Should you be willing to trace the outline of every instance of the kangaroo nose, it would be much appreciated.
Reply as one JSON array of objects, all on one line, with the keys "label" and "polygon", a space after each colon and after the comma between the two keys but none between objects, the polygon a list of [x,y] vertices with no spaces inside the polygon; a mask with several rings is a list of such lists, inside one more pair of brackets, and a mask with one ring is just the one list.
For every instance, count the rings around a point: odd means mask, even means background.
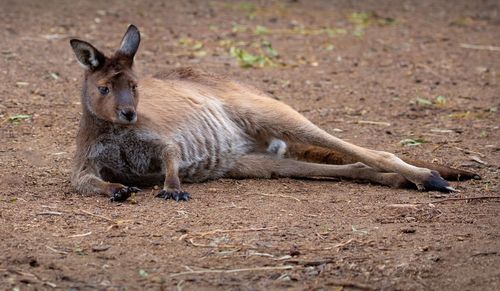
[{"label": "kangaroo nose", "polygon": [[131,121],[132,121],[136,118],[136,114],[135,110],[131,109],[124,109],[120,111],[120,114],[123,118],[124,119],[130,122]]}]

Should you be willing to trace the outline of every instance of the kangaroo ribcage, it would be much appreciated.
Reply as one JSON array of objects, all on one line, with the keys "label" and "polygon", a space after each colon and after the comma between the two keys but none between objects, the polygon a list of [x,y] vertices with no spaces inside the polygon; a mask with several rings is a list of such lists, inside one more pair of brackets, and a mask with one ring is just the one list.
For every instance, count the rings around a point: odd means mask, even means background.
[{"label": "kangaroo ribcage", "polygon": [[221,108],[204,108],[191,118],[181,130],[175,139],[181,151],[181,162],[179,166],[179,175],[182,181],[197,182],[220,177],[230,169],[234,163],[235,159],[249,152],[252,147],[252,141],[225,113]]}]

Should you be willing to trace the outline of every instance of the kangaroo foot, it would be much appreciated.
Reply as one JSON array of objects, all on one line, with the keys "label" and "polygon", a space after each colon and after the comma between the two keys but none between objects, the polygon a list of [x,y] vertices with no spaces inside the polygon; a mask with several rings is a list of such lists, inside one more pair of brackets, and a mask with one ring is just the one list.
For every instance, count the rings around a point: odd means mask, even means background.
[{"label": "kangaroo foot", "polygon": [[171,199],[172,199],[178,202],[179,201],[187,201],[190,199],[191,199],[190,193],[184,191],[174,190],[160,190],[156,195],[156,197],[166,199],[164,200]]},{"label": "kangaroo foot", "polygon": [[446,193],[455,192],[456,190],[452,187],[451,187],[447,181],[443,179],[437,171],[431,171],[429,175],[424,179],[423,180],[421,184],[416,184],[416,185],[419,190],[426,191],[438,191]]}]

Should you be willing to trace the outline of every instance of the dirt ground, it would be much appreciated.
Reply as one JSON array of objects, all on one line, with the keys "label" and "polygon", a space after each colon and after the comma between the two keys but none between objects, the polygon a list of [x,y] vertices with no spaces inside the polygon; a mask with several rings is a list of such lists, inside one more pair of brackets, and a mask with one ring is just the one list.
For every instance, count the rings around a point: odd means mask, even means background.
[{"label": "dirt ground", "polygon": [[[259,88],[290,105],[332,134],[363,146],[450,165],[479,173],[483,179],[451,183],[460,191],[451,198],[499,196],[500,146],[499,118],[500,88],[500,1],[266,1],[258,2],[212,1],[28,1],[0,0],[0,184],[0,290],[66,289],[79,290],[165,289],[188,290],[232,289],[237,290],[283,289],[344,290],[500,290],[500,208],[499,199],[447,200],[438,193],[396,189],[347,181],[276,179],[272,180],[221,180],[183,186],[194,198],[185,204],[155,199],[153,189],[146,189],[125,203],[110,203],[106,197],[78,195],[68,183],[80,111],[80,87],[82,72],[68,43],[71,37],[83,38],[109,54],[116,49],[129,22],[138,25],[144,38],[135,62],[141,76],[177,66],[195,66],[230,76]],[[232,46],[260,57],[261,62],[246,63],[252,68],[243,68],[230,52]]]}]

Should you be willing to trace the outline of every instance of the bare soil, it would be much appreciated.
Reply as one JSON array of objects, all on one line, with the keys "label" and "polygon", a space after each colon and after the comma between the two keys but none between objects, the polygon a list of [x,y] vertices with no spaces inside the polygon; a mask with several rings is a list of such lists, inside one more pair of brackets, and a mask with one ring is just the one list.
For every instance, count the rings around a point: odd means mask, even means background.
[{"label": "bare soil", "polygon": [[[217,289],[434,290],[500,290],[500,211],[499,199],[447,200],[438,193],[396,189],[347,181],[278,179],[274,180],[221,180],[183,186],[194,198],[185,204],[154,198],[155,189],[146,189],[125,203],[110,203],[106,197],[78,195],[68,182],[80,111],[79,91],[82,74],[68,43],[71,37],[83,38],[109,54],[116,49],[129,22],[140,27],[143,39],[135,64],[141,76],[177,66],[195,66],[230,76],[253,85],[286,102],[327,131],[359,145],[475,171],[484,179],[452,183],[460,191],[451,198],[499,196],[500,139],[498,110],[500,103],[500,1],[264,1],[260,2],[184,1],[0,1],[0,182],[0,290],[67,289],[78,290],[167,289]],[[281,57],[261,68],[242,68],[228,50],[232,44],[258,54],[262,39],[269,41]],[[403,146],[399,141],[412,138],[419,145]]]}]

